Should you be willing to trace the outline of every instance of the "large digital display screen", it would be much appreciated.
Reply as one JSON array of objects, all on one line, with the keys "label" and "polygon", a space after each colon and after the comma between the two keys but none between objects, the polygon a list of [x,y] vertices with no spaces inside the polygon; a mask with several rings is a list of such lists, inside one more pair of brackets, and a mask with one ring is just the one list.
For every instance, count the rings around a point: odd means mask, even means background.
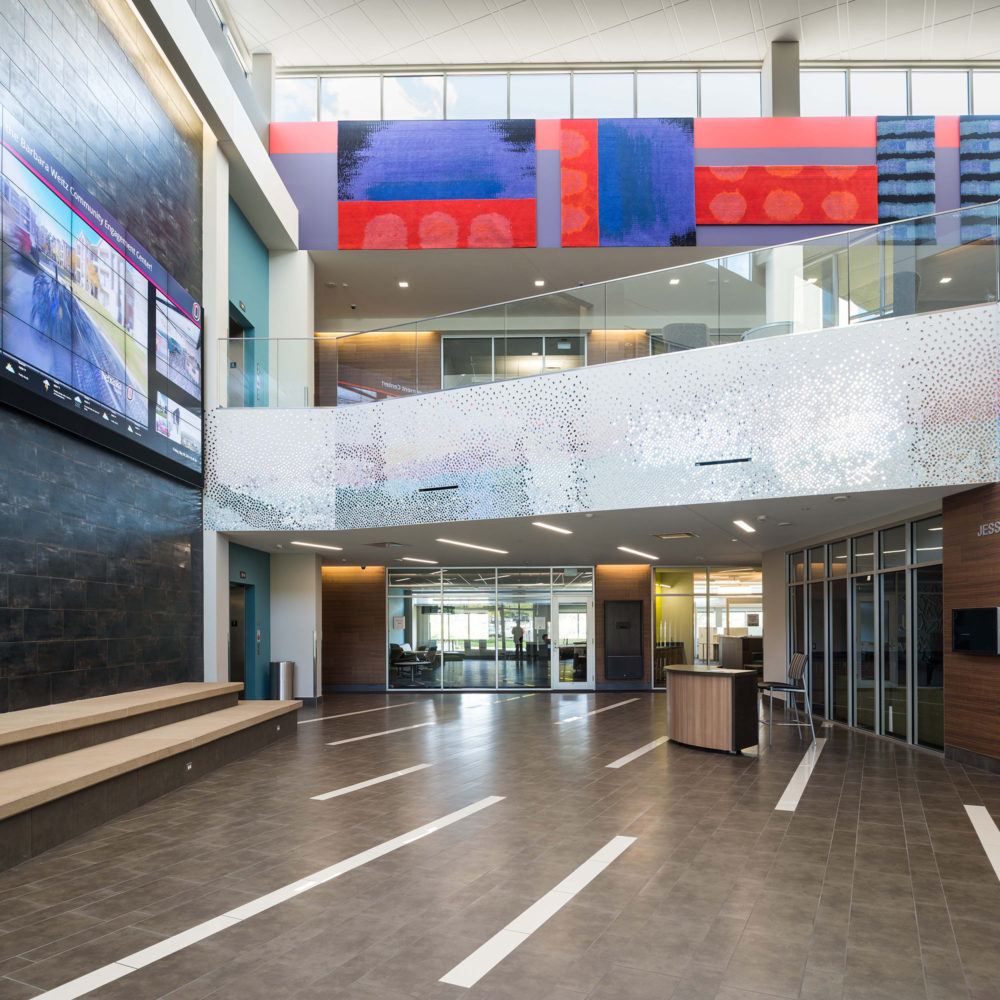
[{"label": "large digital display screen", "polygon": [[0,270],[0,391],[6,400],[50,422],[192,482],[200,482],[202,467],[202,320],[200,306],[88,192],[3,109],[0,155]]}]

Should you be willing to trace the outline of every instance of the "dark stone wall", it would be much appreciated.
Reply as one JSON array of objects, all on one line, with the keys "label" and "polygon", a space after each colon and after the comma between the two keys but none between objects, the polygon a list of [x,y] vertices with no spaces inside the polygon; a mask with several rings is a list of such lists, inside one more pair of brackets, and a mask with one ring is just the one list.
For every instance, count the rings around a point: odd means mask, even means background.
[{"label": "dark stone wall", "polygon": [[[202,556],[200,491],[0,405],[0,712],[202,677]],[[0,104],[44,139],[52,154],[125,226],[196,299],[201,299],[201,124],[126,3],[121,0],[0,0]]]},{"label": "dark stone wall", "polygon": [[190,487],[13,411],[0,408],[0,661],[0,712],[202,677],[202,549],[200,493]]},{"label": "dark stone wall", "polygon": [[201,122],[128,5],[119,0],[0,0],[0,104],[34,133],[93,196],[126,227],[197,300],[201,301]]}]

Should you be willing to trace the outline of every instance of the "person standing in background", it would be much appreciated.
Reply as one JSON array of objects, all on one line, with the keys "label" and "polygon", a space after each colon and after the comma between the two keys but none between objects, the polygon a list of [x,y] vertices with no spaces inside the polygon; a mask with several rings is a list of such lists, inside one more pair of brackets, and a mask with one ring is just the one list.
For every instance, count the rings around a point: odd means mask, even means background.
[{"label": "person standing in background", "polygon": [[517,621],[511,631],[515,647],[515,657],[518,661],[522,658],[523,650],[524,631],[519,620]]}]

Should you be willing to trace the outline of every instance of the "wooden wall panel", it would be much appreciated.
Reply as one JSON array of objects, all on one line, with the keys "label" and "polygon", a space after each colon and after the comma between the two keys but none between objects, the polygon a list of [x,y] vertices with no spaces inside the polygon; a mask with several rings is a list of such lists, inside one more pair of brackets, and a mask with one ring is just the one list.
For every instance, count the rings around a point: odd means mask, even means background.
[{"label": "wooden wall panel", "polygon": [[441,335],[435,331],[405,332],[394,331],[353,336],[316,338],[315,351],[315,396],[317,406],[336,406],[338,380],[368,388],[389,396],[396,396],[435,391],[441,389]]},{"label": "wooden wall panel", "polygon": [[322,668],[324,689],[337,685],[363,685],[384,687],[386,682],[387,633],[386,608],[386,568],[381,566],[347,567],[324,567],[322,573],[322,615],[323,623]]},{"label": "wooden wall panel", "polygon": [[645,330],[593,330],[587,334],[587,357],[588,365],[645,357],[649,356],[649,339]]},{"label": "wooden wall panel", "polygon": [[642,680],[633,683],[651,685],[652,669],[652,630],[651,626],[652,602],[652,570],[650,566],[621,565],[600,565],[595,568],[595,628],[596,684],[607,683],[604,667],[605,641],[604,630],[604,603],[609,600],[642,600],[644,672]]},{"label": "wooden wall panel", "polygon": [[943,499],[944,708],[945,745],[1000,760],[1000,657],[952,653],[951,613],[954,608],[1000,606],[1000,534],[977,535],[980,525],[1000,521],[1000,484],[993,484]]}]

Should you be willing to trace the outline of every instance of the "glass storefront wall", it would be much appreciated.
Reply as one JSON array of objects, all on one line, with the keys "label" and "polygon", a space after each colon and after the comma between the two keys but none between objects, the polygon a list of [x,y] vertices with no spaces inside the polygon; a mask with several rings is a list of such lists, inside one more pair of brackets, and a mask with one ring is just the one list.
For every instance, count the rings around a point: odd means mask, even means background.
[{"label": "glass storefront wall", "polygon": [[654,570],[654,687],[664,687],[666,683],[666,667],[675,664],[719,663],[719,636],[748,636],[759,641],[749,645],[755,651],[763,635],[761,569],[744,567],[663,567]]},{"label": "glass storefront wall", "polygon": [[809,656],[809,680],[815,713],[873,732],[935,749],[943,749],[942,518],[938,514],[828,544],[788,554],[788,638],[790,653],[805,651]]},{"label": "glass storefront wall", "polygon": [[[587,338],[576,329],[560,333],[543,335],[531,332],[509,332],[501,335],[483,334],[446,334],[441,339],[442,388],[447,389],[583,367],[587,365]],[[551,325],[551,320],[533,316],[525,325],[537,329],[542,322]],[[507,326],[513,326],[520,317],[508,317]]]},{"label": "glass storefront wall", "polygon": [[[544,688],[551,687],[552,635],[559,636],[559,670],[562,681],[578,681],[581,667],[586,675],[589,624],[588,601],[593,592],[593,567],[523,568],[458,568],[423,570],[389,569],[387,599],[388,636],[387,681],[388,688],[477,689]],[[558,622],[552,623],[552,605],[558,606]],[[567,649],[565,666],[562,652]]]}]

